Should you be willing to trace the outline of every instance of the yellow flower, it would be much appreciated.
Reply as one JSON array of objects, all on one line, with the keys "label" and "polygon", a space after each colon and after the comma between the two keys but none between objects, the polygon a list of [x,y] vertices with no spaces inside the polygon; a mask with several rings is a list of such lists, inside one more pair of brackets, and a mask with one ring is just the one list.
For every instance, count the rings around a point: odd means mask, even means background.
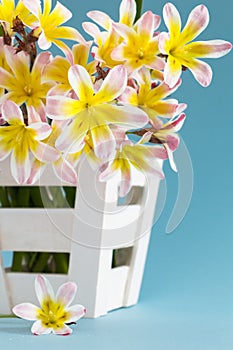
[{"label": "yellow flower", "polygon": [[42,73],[45,65],[49,62],[50,54],[47,52],[40,53],[35,60],[32,70],[30,70],[29,56],[22,52],[15,54],[11,47],[5,47],[6,60],[12,71],[10,72],[0,66],[0,86],[8,91],[6,94],[2,96],[2,101],[7,100],[11,100],[20,106],[24,103],[28,106],[33,106],[44,122],[45,120],[45,98],[49,90],[55,83],[42,83]]},{"label": "yellow flower", "polygon": [[124,131],[122,131],[118,128],[112,130],[116,134],[117,150],[114,159],[110,161],[104,169],[100,174],[99,179],[101,181],[106,181],[112,177],[117,173],[120,172],[121,178],[119,196],[123,197],[127,195],[130,190],[131,186],[131,168],[133,167],[137,169],[142,172],[150,173],[160,178],[164,177],[161,166],[161,164],[157,159],[168,159],[168,154],[164,147],[160,146],[150,146],[144,145],[148,140],[147,135],[143,136],[138,143],[134,143],[127,138]]},{"label": "yellow flower", "polygon": [[69,68],[74,64],[78,64],[86,68],[87,72],[91,75],[95,74],[97,62],[95,61],[88,63],[88,59],[90,48],[90,43],[80,44],[73,45],[72,50],[69,54],[67,58],[62,57],[57,55],[45,68],[43,72],[43,81],[55,81],[56,83],[55,87],[50,91],[50,95],[64,95],[70,92],[72,88],[69,82],[68,75]]},{"label": "yellow flower", "polygon": [[181,83],[181,78],[173,88],[171,88],[163,81],[159,84],[153,87],[153,84],[150,71],[144,67],[139,72],[138,77],[140,77],[137,89],[127,86],[127,87],[120,99],[122,102],[134,105],[139,107],[145,111],[148,115],[151,121],[155,122],[155,121],[158,116],[166,118],[171,118],[180,113],[186,108],[186,103],[179,104],[176,99],[172,98],[164,99],[173,93],[179,87]]},{"label": "yellow flower", "polygon": [[80,151],[83,147],[85,136],[90,131],[96,156],[102,159],[107,157],[115,151],[115,139],[108,124],[119,124],[123,125],[125,129],[130,129],[144,126],[148,120],[146,114],[138,108],[130,106],[118,106],[114,100],[122,94],[126,87],[127,81],[127,76],[126,69],[122,66],[117,66],[112,69],[104,80],[99,90],[95,92],[92,80],[85,68],[79,65],[75,65],[70,68],[68,73],[69,81],[76,95],[75,99],[62,96],[48,96],[47,101],[47,113],[50,118],[60,120],[64,120],[71,119],[70,123],[65,127],[63,132],[58,138],[56,144],[57,148],[68,153],[74,153]]},{"label": "yellow flower", "polygon": [[11,36],[13,33],[12,26],[13,28],[13,20],[18,16],[20,20],[24,23],[29,26],[31,26],[35,20],[36,19],[25,6],[22,1],[23,0],[19,0],[16,6],[15,5],[15,1],[13,0],[1,0],[0,5],[0,21],[3,26],[5,31]]},{"label": "yellow flower", "polygon": [[153,69],[157,69],[162,70],[164,67],[164,60],[160,57],[158,57],[159,52],[158,43],[158,36],[154,36],[154,30],[159,26],[160,20],[150,11],[148,11],[142,15],[134,27],[130,27],[124,24],[118,23],[113,23],[112,25],[116,32],[125,40],[113,50],[111,55],[112,59],[117,60],[123,61],[129,73],[135,72],[144,66]]},{"label": "yellow flower", "polygon": [[11,155],[11,171],[13,176],[18,183],[21,184],[25,183],[29,178],[31,170],[31,157],[43,162],[49,162],[54,161],[59,157],[58,151],[42,142],[41,141],[47,138],[51,132],[51,128],[48,123],[38,122],[33,123],[27,126],[24,121],[21,109],[12,101],[5,101],[2,106],[2,114],[7,123],[7,125],[0,126],[0,161]]},{"label": "yellow flower", "polygon": [[226,54],[231,50],[232,46],[230,43],[223,40],[212,40],[206,41],[190,42],[195,38],[205,29],[209,21],[209,15],[208,10],[204,5],[200,5],[194,8],[189,15],[188,20],[182,32],[181,31],[181,21],[179,13],[175,6],[168,2],[164,7],[163,12],[164,20],[166,25],[169,30],[169,34],[164,32],[159,35],[159,48],[162,54],[168,57],[164,72],[165,82],[172,87],[177,83],[182,71],[182,66],[190,69],[196,80],[203,86],[207,86],[210,84],[212,77],[212,72],[211,68],[207,63],[203,62],[198,59],[203,57],[212,58],[217,58]]},{"label": "yellow flower", "polygon": [[42,13],[41,7],[40,0],[22,0],[23,4],[27,7],[36,18],[38,20],[33,24],[34,28],[39,26],[40,33],[38,43],[39,47],[44,50],[47,50],[53,43],[63,50],[63,51],[67,51],[68,49],[67,45],[59,39],[68,40],[72,40],[80,42],[86,42],[82,36],[76,29],[71,27],[61,26],[62,24],[66,22],[72,17],[72,13],[64,6],[58,2],[51,13],[52,0],[43,0],[44,5]]},{"label": "yellow flower", "polygon": [[71,306],[70,305],[76,293],[77,285],[72,282],[68,282],[61,285],[58,290],[56,296],[50,283],[43,275],[37,275],[35,282],[35,288],[37,296],[41,306],[40,308],[33,304],[29,303],[22,303],[14,306],[13,311],[17,316],[28,320],[35,321],[31,329],[32,333],[36,335],[47,334],[52,333],[60,335],[68,335],[72,333],[72,329],[67,324],[78,320],[86,314],[86,310],[83,306],[78,304]]}]

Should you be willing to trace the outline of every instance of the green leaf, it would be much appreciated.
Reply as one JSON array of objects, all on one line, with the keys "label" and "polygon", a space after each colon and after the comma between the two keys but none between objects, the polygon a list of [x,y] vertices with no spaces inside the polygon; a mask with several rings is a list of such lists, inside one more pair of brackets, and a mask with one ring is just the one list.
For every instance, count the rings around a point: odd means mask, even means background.
[{"label": "green leaf", "polygon": [[137,11],[136,15],[135,22],[140,18],[142,10],[142,6],[143,0],[136,0],[137,7]]}]

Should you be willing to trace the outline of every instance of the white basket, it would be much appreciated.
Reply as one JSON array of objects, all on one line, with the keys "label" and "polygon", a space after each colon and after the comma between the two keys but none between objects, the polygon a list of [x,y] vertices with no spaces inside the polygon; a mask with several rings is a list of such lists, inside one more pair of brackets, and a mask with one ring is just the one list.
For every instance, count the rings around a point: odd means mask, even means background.
[{"label": "white basket", "polygon": [[[87,317],[97,317],[105,314],[111,310],[136,304],[138,300],[150,236],[159,184],[159,178],[151,176],[146,177],[135,169],[132,174],[132,180],[133,188],[131,192],[132,196],[128,204],[119,205],[118,196],[119,178],[115,177],[106,183],[98,182],[95,172],[86,162],[82,162],[79,172],[75,204],[74,208],[51,209],[39,208],[0,208],[0,251],[15,251],[66,252],[70,253],[69,271],[67,275],[57,274],[48,274],[48,277],[55,289],[61,284],[69,280],[77,282],[78,290],[75,302],[79,303],[85,306],[87,310]],[[35,273],[15,273],[3,268],[2,255],[0,253],[0,314],[10,314],[13,305],[23,302],[37,303],[34,288]],[[130,261],[124,266],[112,268],[113,249],[125,248],[132,247]],[[16,186],[9,170],[9,160],[0,163],[0,186]],[[57,186],[62,184],[53,174],[52,169],[48,166],[37,186]]]}]

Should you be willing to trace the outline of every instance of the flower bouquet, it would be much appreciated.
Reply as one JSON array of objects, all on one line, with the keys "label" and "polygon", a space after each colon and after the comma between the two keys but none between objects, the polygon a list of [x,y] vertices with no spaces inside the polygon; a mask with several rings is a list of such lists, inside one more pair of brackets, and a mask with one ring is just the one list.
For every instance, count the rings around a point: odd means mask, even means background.
[{"label": "flower bouquet", "polygon": [[[0,0],[0,19],[1,27],[0,50],[1,63],[0,70],[0,160],[7,164],[17,187],[0,187],[0,207],[45,207],[49,208],[69,206],[74,208],[76,185],[91,181],[85,164],[81,182],[79,176],[83,162],[87,162],[100,183],[107,183],[117,177],[118,197],[125,198],[130,194],[136,172],[159,179],[163,179],[162,161],[168,159],[173,170],[177,171],[173,155],[179,144],[178,132],[184,123],[186,104],[170,96],[178,89],[182,82],[181,76],[184,71],[190,70],[197,82],[206,88],[212,80],[212,71],[209,65],[199,58],[219,58],[231,51],[232,45],[224,40],[192,41],[208,26],[209,14],[205,5],[199,5],[192,10],[183,29],[178,11],[173,4],[167,3],[163,9],[163,18],[168,31],[159,33],[161,17],[151,11],[141,14],[142,0],[121,0],[118,23],[101,11],[91,11],[86,14],[92,21],[81,24],[92,40],[88,41],[75,29],[63,25],[73,14],[58,1],[52,10],[52,0],[19,0],[16,5],[14,0]],[[65,252],[31,252],[21,250],[14,253],[12,272],[20,271],[67,274],[69,266],[69,254]],[[56,179],[64,186],[38,187],[42,182],[43,174],[51,165]],[[119,249],[113,250],[112,267],[117,267],[129,252],[127,246],[123,252]],[[56,45],[61,53],[55,57],[48,51],[52,45]],[[67,43],[67,39],[76,43],[70,48]]]}]

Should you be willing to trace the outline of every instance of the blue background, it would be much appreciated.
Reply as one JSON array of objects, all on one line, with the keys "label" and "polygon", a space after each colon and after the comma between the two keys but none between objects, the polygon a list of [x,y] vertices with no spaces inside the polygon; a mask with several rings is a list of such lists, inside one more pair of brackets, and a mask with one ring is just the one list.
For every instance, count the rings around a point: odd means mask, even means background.
[{"label": "blue background", "polygon": [[[233,350],[233,344],[233,211],[233,188],[232,184],[233,174],[232,151],[232,84],[233,80],[232,67],[232,53],[218,60],[209,60],[214,72],[213,82],[209,88],[204,90],[187,71],[183,76],[183,85],[175,95],[180,101],[188,103],[187,120],[181,133],[192,160],[194,173],[194,187],[192,199],[188,212],[177,229],[167,236],[165,229],[177,195],[177,175],[170,170],[169,165],[165,165],[167,196],[163,212],[153,229],[139,305],[131,308],[115,311],[97,320],[81,320],[71,337],[57,337],[53,336],[33,337],[30,333],[30,322],[14,319],[0,319],[0,338],[1,348],[14,349],[22,349],[32,345],[34,349],[45,347],[61,349],[67,346],[83,349],[124,349],[189,350]],[[211,14],[211,20],[207,29],[200,35],[200,40],[213,39],[223,39],[232,41],[233,25],[233,4],[231,0],[204,0]],[[116,0],[102,1],[91,0],[79,1],[63,0],[62,3],[72,10],[74,15],[69,24],[81,30],[81,21],[88,20],[84,15],[88,10],[99,9],[108,13],[116,20],[120,1]],[[176,0],[175,3],[181,14],[184,24],[190,10],[200,2]],[[144,0],[144,10],[151,10],[160,15],[165,1],[155,0]]]}]

